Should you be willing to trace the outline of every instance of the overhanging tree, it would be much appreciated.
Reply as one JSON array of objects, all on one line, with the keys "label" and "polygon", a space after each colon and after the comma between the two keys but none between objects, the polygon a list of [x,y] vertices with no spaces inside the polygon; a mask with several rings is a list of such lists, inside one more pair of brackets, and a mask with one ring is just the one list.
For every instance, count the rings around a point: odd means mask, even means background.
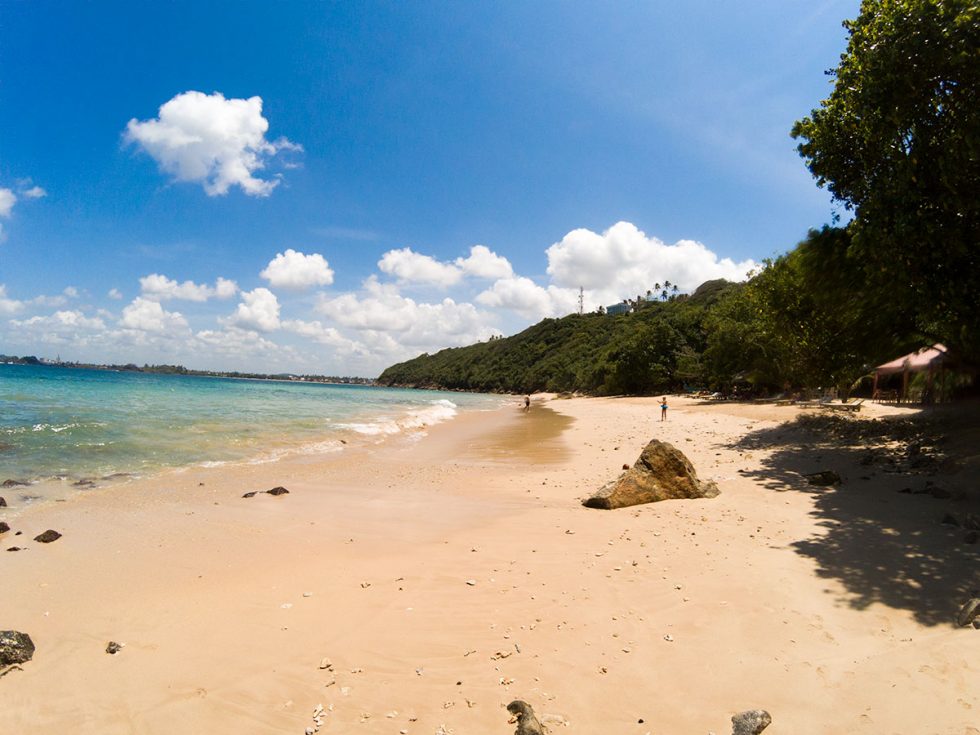
[{"label": "overhanging tree", "polygon": [[925,337],[943,341],[968,362],[980,365],[980,257],[980,5],[974,0],[864,0],[857,20],[844,22],[851,38],[837,68],[829,72],[837,80],[829,98],[793,127],[792,136],[802,141],[797,148],[821,187],[826,186],[835,199],[854,212],[848,256],[862,264],[868,277],[869,300],[890,301],[896,313],[910,316],[891,325],[899,342],[914,330]]}]

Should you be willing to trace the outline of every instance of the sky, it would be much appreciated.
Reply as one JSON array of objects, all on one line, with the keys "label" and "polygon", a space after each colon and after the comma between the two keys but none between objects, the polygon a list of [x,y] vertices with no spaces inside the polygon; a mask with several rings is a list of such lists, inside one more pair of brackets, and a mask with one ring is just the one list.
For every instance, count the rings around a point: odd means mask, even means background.
[{"label": "sky", "polygon": [[765,259],[785,252],[840,211],[805,168],[788,131],[831,93],[831,69],[847,45],[842,20],[858,15],[858,0],[692,0],[688,2],[252,2],[76,3],[0,0],[0,352],[90,362],[179,364],[198,369],[375,376],[387,365],[427,352],[515,333],[540,320],[578,311],[580,287],[587,312],[670,282],[686,293],[714,277],[742,280]]}]

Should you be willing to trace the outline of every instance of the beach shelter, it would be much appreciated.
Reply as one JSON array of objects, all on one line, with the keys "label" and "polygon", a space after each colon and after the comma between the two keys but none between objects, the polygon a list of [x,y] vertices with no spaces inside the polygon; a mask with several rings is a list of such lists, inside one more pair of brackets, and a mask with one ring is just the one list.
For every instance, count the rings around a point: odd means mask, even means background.
[{"label": "beach shelter", "polygon": [[938,343],[930,347],[926,347],[875,367],[873,395],[878,396],[878,385],[880,377],[902,373],[902,390],[898,400],[907,401],[910,374],[918,372],[928,372],[928,383],[930,390],[936,370],[942,372],[948,355],[946,347]]}]

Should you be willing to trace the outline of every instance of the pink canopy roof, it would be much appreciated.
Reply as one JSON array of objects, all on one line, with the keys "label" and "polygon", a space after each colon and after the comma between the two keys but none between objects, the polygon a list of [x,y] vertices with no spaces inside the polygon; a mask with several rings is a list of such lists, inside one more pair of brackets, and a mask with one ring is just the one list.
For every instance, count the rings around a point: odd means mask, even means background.
[{"label": "pink canopy roof", "polygon": [[946,349],[944,345],[937,343],[931,347],[923,348],[916,352],[911,353],[874,368],[877,374],[884,375],[904,372],[907,370],[911,372],[919,372],[938,368],[946,356]]}]

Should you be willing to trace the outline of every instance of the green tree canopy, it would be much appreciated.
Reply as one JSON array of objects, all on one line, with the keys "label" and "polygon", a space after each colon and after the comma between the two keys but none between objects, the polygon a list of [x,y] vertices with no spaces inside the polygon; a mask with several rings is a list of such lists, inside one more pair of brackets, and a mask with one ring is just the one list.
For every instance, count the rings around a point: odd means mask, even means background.
[{"label": "green tree canopy", "polygon": [[980,5],[974,0],[864,0],[859,17],[844,24],[850,34],[848,46],[833,74],[836,81],[830,97],[792,128],[792,136],[802,141],[797,148],[820,185],[853,212],[849,256],[865,264],[871,298],[891,302],[896,313],[910,316],[891,325],[900,340],[911,331],[944,342],[968,361],[980,365],[980,332],[977,305],[980,292],[980,83]]}]

